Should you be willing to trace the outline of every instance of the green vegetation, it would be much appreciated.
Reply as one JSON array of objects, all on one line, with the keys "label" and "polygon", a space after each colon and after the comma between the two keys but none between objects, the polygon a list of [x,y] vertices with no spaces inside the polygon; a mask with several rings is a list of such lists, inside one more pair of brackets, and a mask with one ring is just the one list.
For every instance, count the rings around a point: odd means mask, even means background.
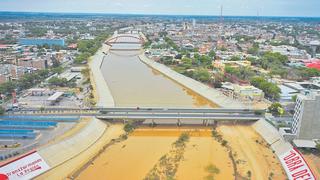
[{"label": "green vegetation", "polygon": [[174,59],[173,61],[173,57],[164,56],[160,58],[160,62],[161,62],[166,65],[171,65],[175,64]]},{"label": "green vegetation", "polygon": [[215,51],[211,50],[208,55],[209,57],[214,58],[216,55]]},{"label": "green vegetation", "polygon": [[316,146],[316,148],[319,152],[320,150],[320,144],[319,142]]},{"label": "green vegetation", "polygon": [[173,42],[174,41],[169,38],[169,37],[165,37],[164,39],[167,44],[175,50],[178,51],[179,49],[179,47]]},{"label": "green vegetation", "polygon": [[310,68],[302,67],[304,68],[300,68],[296,69],[298,76],[299,74],[301,78],[304,79],[310,79],[308,78],[313,77],[320,76],[320,70],[314,68]]},{"label": "green vegetation", "polygon": [[292,101],[295,102],[296,102],[297,98],[297,95],[295,95],[291,97]]},{"label": "green vegetation", "polygon": [[197,68],[194,72],[192,77],[197,80],[203,82],[209,82],[211,78],[211,76],[207,69],[201,68]]},{"label": "green vegetation", "polygon": [[210,56],[204,55],[200,55],[197,53],[195,54],[194,55],[194,64],[200,66],[206,66],[211,65],[212,61],[212,58]]},{"label": "green vegetation", "polygon": [[148,39],[144,42],[143,47],[145,49],[150,47],[152,43],[152,42],[149,37],[150,36],[146,36],[146,39]]},{"label": "green vegetation", "polygon": [[251,84],[256,87],[262,90],[265,94],[268,97],[276,100],[280,98],[280,95],[281,91],[279,87],[275,84],[267,81],[265,78],[261,77],[255,77],[251,79]]},{"label": "green vegetation", "polygon": [[41,106],[43,107],[40,107],[40,110],[41,112],[45,110],[45,107]]},{"label": "green vegetation", "polygon": [[271,52],[267,51],[269,52],[265,52],[261,58],[253,60],[251,64],[260,67],[261,67],[264,69],[276,69],[280,68],[288,62],[288,57],[279,53],[275,53]]},{"label": "green vegetation", "polygon": [[273,114],[274,116],[278,116],[284,114],[284,110],[281,104],[277,102],[273,103],[272,103],[270,107],[268,107],[269,112]]},{"label": "green vegetation", "polygon": [[250,170],[248,171],[247,172],[247,176],[250,180],[252,175],[252,174]]},{"label": "green vegetation", "polygon": [[232,56],[230,60],[233,61],[240,61],[242,59],[238,56]]},{"label": "green vegetation", "polygon": [[259,53],[259,45],[260,44],[254,43],[252,47],[248,49],[248,53],[254,55],[258,55]]},{"label": "green vegetation", "polygon": [[127,122],[129,123],[126,123],[124,127],[124,131],[127,133],[129,133],[133,132],[136,127],[135,126],[132,122]]},{"label": "green vegetation", "polygon": [[240,79],[244,80],[248,80],[256,74],[251,70],[251,68],[249,67],[244,67],[234,68],[230,66],[225,66],[225,72],[229,74],[234,75]]},{"label": "green vegetation", "polygon": [[63,78],[53,77],[48,80],[48,84],[51,86],[66,87],[74,87],[77,85],[73,82],[75,81],[70,81],[68,82],[66,78]]},{"label": "green vegetation", "polygon": [[78,41],[78,49],[80,53],[81,54],[77,55],[74,61],[74,63],[78,64],[82,64],[87,62],[88,58],[96,53],[101,46],[102,44],[109,35],[105,33],[100,33],[95,39],[91,40],[82,40]]},{"label": "green vegetation", "polygon": [[178,147],[185,146],[185,144],[189,139],[189,135],[186,133],[182,133],[179,137],[177,141],[175,142],[174,143],[175,146]]},{"label": "green vegetation", "polygon": [[3,115],[5,113],[5,109],[1,106],[0,107],[0,115]]},{"label": "green vegetation", "polygon": [[270,171],[268,179],[271,180],[273,179],[274,175],[274,174],[275,173],[271,172]]},{"label": "green vegetation", "polygon": [[220,171],[215,165],[211,164],[209,164],[209,165],[205,167],[205,169],[208,174],[205,179],[208,180],[214,180],[214,175],[219,174],[220,172]]},{"label": "green vegetation", "polygon": [[9,81],[4,83],[0,85],[0,93],[3,94],[8,95],[10,96],[14,89],[18,91],[30,88],[37,84],[41,82],[49,76],[49,70],[45,69],[47,70],[40,70],[34,73],[25,75],[17,81]]},{"label": "green vegetation", "polygon": [[254,113],[256,115],[263,115],[264,113],[264,111],[260,110],[255,110]]},{"label": "green vegetation", "polygon": [[[178,139],[172,144],[172,148],[167,154],[163,155],[150,171],[148,173],[144,179],[147,180],[157,180],[164,179],[171,180],[175,179],[175,175],[178,169],[180,161],[183,159],[185,150],[186,144],[189,140],[189,135],[186,133],[182,133]],[[209,169],[215,172],[218,171],[215,169]]]}]

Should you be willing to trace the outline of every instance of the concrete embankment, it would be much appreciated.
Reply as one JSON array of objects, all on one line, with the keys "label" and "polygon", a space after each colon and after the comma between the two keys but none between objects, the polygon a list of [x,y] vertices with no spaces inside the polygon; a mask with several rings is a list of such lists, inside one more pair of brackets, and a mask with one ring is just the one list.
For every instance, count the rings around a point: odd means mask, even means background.
[{"label": "concrete embankment", "polygon": [[292,149],[292,145],[284,140],[280,134],[277,129],[270,124],[264,119],[261,119],[259,120],[253,124],[254,129],[259,133],[275,152],[278,157],[284,153]]},{"label": "concrete embankment", "polygon": [[[82,153],[86,153],[91,147],[97,143],[107,130],[107,125],[98,119],[94,118],[81,131],[71,137],[67,139],[40,149],[39,148],[38,153],[44,158],[47,163],[52,169],[36,178],[38,179],[62,179],[66,177],[70,172],[77,168],[83,163],[85,163],[88,159],[95,155],[96,151],[92,151],[90,155],[89,153],[83,160],[76,163],[72,163],[67,166],[69,168],[63,167],[70,162]],[[58,171],[59,173],[55,172]]]},{"label": "concrete embankment", "polygon": [[192,90],[193,91],[212,102],[223,108],[245,108],[245,105],[238,101],[224,95],[220,92],[219,91],[204,84],[193,79],[183,75],[177,72],[162,64],[156,62],[148,58],[143,54],[142,54],[138,56],[140,60],[147,65],[156,70],[185,87]]},{"label": "concrete embankment", "polygon": [[103,46],[99,49],[95,55],[91,57],[91,59],[89,63],[89,66],[91,70],[91,78],[94,88],[98,107],[114,107],[115,103],[113,97],[109,88],[104,78],[100,68],[103,62],[105,56],[104,52],[108,52],[108,51],[110,47],[104,44],[103,45]]}]

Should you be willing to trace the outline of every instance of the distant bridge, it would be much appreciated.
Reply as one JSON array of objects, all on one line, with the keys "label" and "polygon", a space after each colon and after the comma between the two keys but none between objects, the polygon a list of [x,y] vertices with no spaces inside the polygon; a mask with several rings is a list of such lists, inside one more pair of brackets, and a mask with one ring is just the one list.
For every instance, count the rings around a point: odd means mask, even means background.
[{"label": "distant bridge", "polygon": [[[144,44],[145,40],[138,34],[119,34],[115,35],[105,41],[105,42],[107,45],[112,46],[114,44]],[[127,38],[135,39],[139,40],[137,42],[133,41],[122,40],[120,39],[125,39]]]}]

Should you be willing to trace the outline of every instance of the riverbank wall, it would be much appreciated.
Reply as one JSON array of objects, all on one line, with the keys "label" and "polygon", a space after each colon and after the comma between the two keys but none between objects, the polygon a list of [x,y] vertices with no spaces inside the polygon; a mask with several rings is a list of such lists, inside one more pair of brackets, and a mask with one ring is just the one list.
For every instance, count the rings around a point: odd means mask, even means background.
[{"label": "riverbank wall", "polygon": [[97,102],[96,106],[104,108],[110,107],[114,107],[115,106],[115,102],[112,95],[110,90],[103,76],[101,69],[102,64],[104,59],[107,55],[104,54],[109,51],[110,47],[104,44],[103,45],[97,52],[94,56],[92,56],[88,64],[91,71],[90,73],[92,83],[94,87],[93,86],[95,97],[97,101]]},{"label": "riverbank wall", "polygon": [[292,145],[288,142],[285,141],[277,129],[269,123],[264,119],[260,119],[253,124],[253,128],[260,134],[270,146],[273,151],[274,149],[275,154],[279,157],[290,150],[291,148],[292,150]]},{"label": "riverbank wall", "polygon": [[74,166],[71,166],[63,171],[59,171],[59,174],[54,173],[59,167],[70,161],[75,158],[79,155],[84,152],[99,140],[107,130],[107,125],[101,121],[95,118],[93,118],[81,131],[71,137],[67,139],[40,149],[37,151],[50,167],[50,170],[39,176],[35,179],[46,179],[65,178],[73,169],[78,168],[79,164],[74,164]]},{"label": "riverbank wall", "polygon": [[173,80],[183,86],[191,90],[210,101],[216,104],[222,108],[245,108],[245,105],[239,101],[236,100],[226,96],[219,91],[202,83],[181,74],[162,64],[156,62],[150,59],[143,54],[142,54],[138,56],[140,60],[141,61],[145,64],[154,69],[160,72],[169,78]]}]

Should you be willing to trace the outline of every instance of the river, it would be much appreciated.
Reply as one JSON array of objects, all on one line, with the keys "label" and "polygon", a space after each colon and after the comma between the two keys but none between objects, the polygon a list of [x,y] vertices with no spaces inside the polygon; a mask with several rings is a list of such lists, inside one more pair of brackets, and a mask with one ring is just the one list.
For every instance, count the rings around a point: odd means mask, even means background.
[{"label": "river", "polygon": [[[131,179],[135,180],[144,179],[154,172],[158,172],[166,168],[168,173],[173,167],[174,179],[182,180],[211,179],[234,179],[234,165],[230,156],[229,150],[212,137],[210,127],[196,127],[192,126],[182,127],[177,127],[173,126],[167,127],[161,126],[156,128],[140,127],[130,134],[127,139],[108,148],[94,160],[90,166],[83,171],[77,179],[99,179],[122,180]],[[123,51],[123,48],[129,48],[136,49],[137,47],[133,45],[120,44],[113,47],[115,50],[111,50],[105,58],[101,68],[105,79],[115,100],[116,106],[147,107],[217,107],[216,105],[187,89],[183,87],[142,63],[137,56],[142,51],[138,50]],[[284,175],[280,165],[272,152],[261,138],[250,125],[237,125],[223,126],[216,128],[227,141],[232,150],[235,160],[238,164],[239,176],[246,177],[249,171],[253,174],[250,176],[254,179],[267,179],[272,172],[275,179],[284,179]],[[176,150],[174,144],[182,133],[187,133],[190,137],[183,150]],[[177,160],[178,155],[182,155],[182,159]],[[167,167],[161,167],[168,162]],[[259,144],[255,142],[259,139]]]},{"label": "river", "polygon": [[[117,44],[111,48],[116,50],[110,50],[107,56],[105,56],[103,63],[101,67],[103,75],[114,98],[116,106],[129,107],[218,107],[214,104],[190,90],[169,79],[160,73],[150,68],[139,60],[138,54],[143,52],[142,51],[133,49],[137,49],[141,45],[133,44]],[[122,49],[131,49],[131,50],[126,51]]]}]

